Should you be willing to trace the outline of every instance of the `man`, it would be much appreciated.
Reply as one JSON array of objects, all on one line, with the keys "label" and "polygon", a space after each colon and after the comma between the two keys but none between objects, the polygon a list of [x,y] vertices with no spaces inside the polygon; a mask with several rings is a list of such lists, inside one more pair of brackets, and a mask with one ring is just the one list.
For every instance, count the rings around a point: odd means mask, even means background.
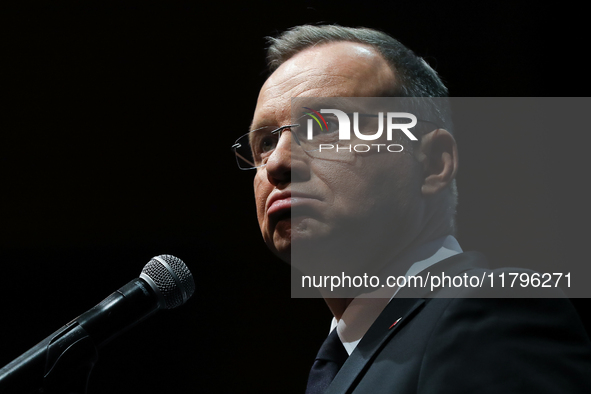
[{"label": "man", "polygon": [[[399,154],[343,148],[341,152],[319,145],[310,147],[308,139],[332,138],[330,142],[342,143],[315,117],[322,131],[305,133],[306,116],[329,114],[331,109],[315,110],[326,103],[324,98],[419,97],[445,97],[448,92],[434,71],[425,62],[388,35],[369,29],[354,29],[337,26],[299,26],[272,40],[267,54],[271,73],[260,92],[250,132],[237,141],[235,148],[242,168],[256,168],[254,186],[258,220],[266,244],[275,254],[311,276],[346,271],[352,275],[368,272],[384,277],[435,274],[483,276],[500,274],[487,269],[482,255],[463,252],[453,235],[456,199],[455,178],[458,167],[458,149],[445,116],[429,110],[433,118],[426,119],[401,111],[397,116],[410,116],[423,126],[399,141]],[[538,289],[509,289],[502,297],[556,297],[550,300],[530,299],[480,299],[493,296],[489,283],[482,288],[442,289],[435,295],[426,290],[391,287],[357,289],[353,292],[336,293],[326,285],[319,289],[334,317],[330,335],[320,351],[309,377],[307,393],[524,393],[588,392],[590,388],[591,354],[589,340],[573,308],[556,290],[538,293]],[[362,130],[355,134],[359,140],[369,138]],[[364,106],[363,99],[354,103]]]}]

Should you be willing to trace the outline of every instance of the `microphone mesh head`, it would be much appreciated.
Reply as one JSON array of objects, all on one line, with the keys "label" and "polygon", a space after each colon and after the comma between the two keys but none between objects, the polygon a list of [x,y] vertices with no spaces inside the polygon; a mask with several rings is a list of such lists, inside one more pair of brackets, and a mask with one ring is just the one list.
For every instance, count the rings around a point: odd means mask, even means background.
[{"label": "microphone mesh head", "polygon": [[171,255],[161,255],[151,259],[144,267],[141,274],[149,277],[156,287],[157,292],[161,295],[166,309],[171,309],[180,306],[190,298],[195,290],[195,286],[193,276],[183,261],[178,258]]}]

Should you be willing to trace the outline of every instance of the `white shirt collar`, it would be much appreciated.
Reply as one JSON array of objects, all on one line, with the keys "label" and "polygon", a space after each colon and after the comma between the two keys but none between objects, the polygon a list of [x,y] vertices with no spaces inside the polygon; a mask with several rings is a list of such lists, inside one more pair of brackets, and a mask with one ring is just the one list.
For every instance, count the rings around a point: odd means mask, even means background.
[{"label": "white shirt collar", "polygon": [[[353,352],[359,342],[389,302],[398,293],[399,287],[391,297],[372,298],[376,297],[375,293],[365,294],[354,299],[347,308],[338,322],[333,316],[330,331],[337,328],[337,333],[349,355]],[[463,252],[455,237],[450,235],[430,242],[407,253],[386,269],[386,274],[398,267],[411,265],[405,275],[407,277],[416,275],[440,261]]]}]

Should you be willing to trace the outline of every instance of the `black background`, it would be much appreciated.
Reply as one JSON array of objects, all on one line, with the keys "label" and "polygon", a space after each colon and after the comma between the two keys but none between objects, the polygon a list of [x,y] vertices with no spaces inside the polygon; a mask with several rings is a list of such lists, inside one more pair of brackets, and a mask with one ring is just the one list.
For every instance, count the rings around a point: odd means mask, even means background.
[{"label": "black background", "polygon": [[[331,315],[321,300],[290,300],[288,266],[275,259],[263,245],[256,221],[251,173],[237,170],[230,146],[249,126],[259,88],[265,80],[264,37],[298,24],[323,22],[377,28],[390,33],[431,63],[456,97],[588,96],[587,33],[580,9],[563,2],[559,10],[540,7],[540,2],[477,2],[451,5],[445,2],[307,2],[131,4],[106,5],[80,1],[78,5],[29,3],[3,11],[0,141],[2,189],[0,210],[2,263],[0,365],[5,364],[136,276],[152,256],[166,253],[181,257],[194,273],[198,289],[192,299],[178,310],[163,312],[103,349],[90,381],[90,393],[171,392],[193,388],[195,392],[303,393],[308,369],[328,330]],[[466,132],[457,136],[460,152],[458,238],[464,250],[480,250],[497,265],[522,266],[534,261],[588,264],[588,124],[577,130],[568,129],[540,135],[529,129],[520,134]],[[586,300],[573,300],[589,325]]]}]

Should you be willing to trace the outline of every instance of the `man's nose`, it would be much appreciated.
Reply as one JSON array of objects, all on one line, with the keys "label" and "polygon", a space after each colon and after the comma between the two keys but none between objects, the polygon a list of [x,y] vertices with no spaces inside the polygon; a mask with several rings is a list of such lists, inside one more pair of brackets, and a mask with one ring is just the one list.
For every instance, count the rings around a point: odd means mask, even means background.
[{"label": "man's nose", "polygon": [[276,186],[283,184],[289,184],[292,180],[292,171],[295,177],[300,178],[306,172],[307,165],[304,158],[297,154],[293,155],[292,149],[298,150],[301,149],[296,143],[295,138],[290,129],[287,129],[282,132],[276,147],[266,163],[266,169],[269,182]]}]

